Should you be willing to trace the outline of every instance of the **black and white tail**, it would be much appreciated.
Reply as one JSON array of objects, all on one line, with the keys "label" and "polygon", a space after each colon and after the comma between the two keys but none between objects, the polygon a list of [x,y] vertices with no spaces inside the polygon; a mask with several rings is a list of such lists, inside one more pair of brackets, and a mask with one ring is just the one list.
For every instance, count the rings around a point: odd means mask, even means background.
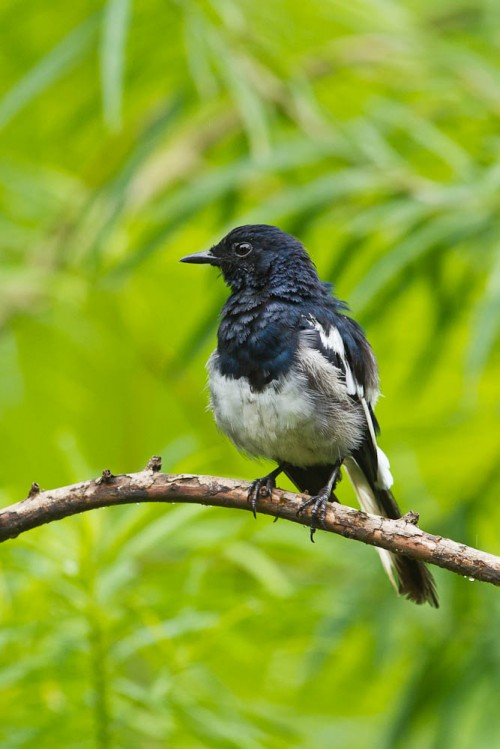
[{"label": "black and white tail", "polygon": [[[372,445],[365,444],[350,457],[346,458],[344,464],[362,509],[366,512],[381,515],[388,518],[397,519],[401,517],[401,513],[390,489],[392,482],[388,459],[381,449],[377,446],[377,470],[374,476],[374,471]],[[397,592],[418,604],[428,603],[437,608],[439,605],[434,580],[429,570],[422,562],[377,548],[384,567]]]}]

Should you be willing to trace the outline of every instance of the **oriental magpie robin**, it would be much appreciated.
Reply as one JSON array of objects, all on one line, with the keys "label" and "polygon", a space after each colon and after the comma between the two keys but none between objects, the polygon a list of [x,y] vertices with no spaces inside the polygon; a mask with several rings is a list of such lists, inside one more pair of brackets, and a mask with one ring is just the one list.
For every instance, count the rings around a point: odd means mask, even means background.
[{"label": "oriental magpie robin", "polygon": [[[299,489],[312,495],[300,509],[312,505],[311,540],[317,525],[324,522],[327,501],[332,500],[341,465],[345,467],[363,510],[395,519],[402,516],[390,489],[393,482],[387,458],[377,444],[378,424],[373,410],[379,394],[379,380],[376,360],[360,326],[345,314],[347,306],[333,296],[331,284],[320,281],[313,263],[300,241],[273,226],[249,225],[235,228],[212,249],[182,258],[182,262],[208,264],[219,267],[231,293],[223,308],[218,333],[218,345],[208,362],[211,404],[217,425],[239,449],[252,456],[271,459],[279,465],[270,474],[253,482],[249,494],[254,514],[261,491],[271,493],[279,473],[284,472]],[[438,606],[434,582],[429,571],[421,562],[378,549],[387,573],[399,592],[415,602]]]}]

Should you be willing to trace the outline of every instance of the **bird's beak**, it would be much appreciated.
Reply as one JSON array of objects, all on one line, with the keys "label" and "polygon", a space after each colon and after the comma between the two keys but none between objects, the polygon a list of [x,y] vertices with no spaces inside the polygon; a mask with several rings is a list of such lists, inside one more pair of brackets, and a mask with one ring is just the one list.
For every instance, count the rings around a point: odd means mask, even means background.
[{"label": "bird's beak", "polygon": [[181,258],[180,262],[198,264],[202,264],[219,265],[219,259],[215,256],[209,251],[204,251],[196,253]]}]

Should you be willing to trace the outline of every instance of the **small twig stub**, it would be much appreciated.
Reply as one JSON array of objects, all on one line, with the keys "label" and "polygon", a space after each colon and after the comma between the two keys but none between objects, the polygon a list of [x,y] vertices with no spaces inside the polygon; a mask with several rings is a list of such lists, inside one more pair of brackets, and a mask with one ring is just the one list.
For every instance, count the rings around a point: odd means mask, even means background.
[{"label": "small twig stub", "polygon": [[146,470],[150,470],[154,472],[158,472],[161,470],[162,464],[162,460],[161,456],[152,456],[149,460],[146,466]]},{"label": "small twig stub", "polygon": [[101,476],[96,480],[96,484],[99,485],[105,483],[103,484],[108,484],[110,483],[116,478],[112,473],[110,469],[104,469]]}]

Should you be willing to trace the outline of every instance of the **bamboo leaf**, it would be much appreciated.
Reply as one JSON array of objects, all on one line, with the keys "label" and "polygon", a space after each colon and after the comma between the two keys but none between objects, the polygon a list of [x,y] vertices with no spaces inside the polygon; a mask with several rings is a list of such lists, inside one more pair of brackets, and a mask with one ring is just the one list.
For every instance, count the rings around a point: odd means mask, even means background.
[{"label": "bamboo leaf", "polygon": [[105,120],[111,130],[119,130],[122,124],[122,104],[124,85],[126,43],[131,14],[131,0],[108,0],[103,15],[103,25],[100,49],[100,60],[103,107]]},{"label": "bamboo leaf", "polygon": [[68,35],[45,56],[8,91],[0,101],[0,128],[4,127],[35,98],[39,96],[56,81],[65,74],[90,50],[96,34],[96,30],[100,19],[100,13],[96,13],[88,18]]}]

